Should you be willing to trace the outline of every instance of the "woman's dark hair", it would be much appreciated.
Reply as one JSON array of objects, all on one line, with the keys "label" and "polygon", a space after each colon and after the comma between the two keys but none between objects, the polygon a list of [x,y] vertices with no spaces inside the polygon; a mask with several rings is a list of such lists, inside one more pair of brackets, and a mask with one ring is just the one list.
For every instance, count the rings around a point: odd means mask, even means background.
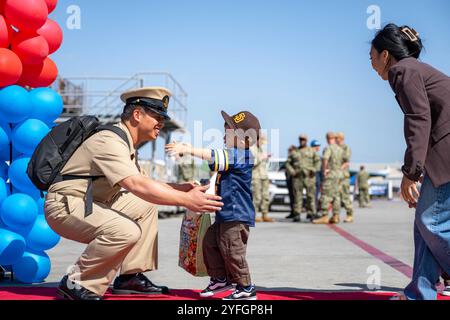
[{"label": "woman's dark hair", "polygon": [[378,31],[372,42],[372,46],[380,53],[386,50],[398,61],[410,57],[419,58],[421,52],[423,48],[423,45],[418,33],[413,29],[407,26],[402,26],[400,27],[394,24],[387,24],[382,30]]}]

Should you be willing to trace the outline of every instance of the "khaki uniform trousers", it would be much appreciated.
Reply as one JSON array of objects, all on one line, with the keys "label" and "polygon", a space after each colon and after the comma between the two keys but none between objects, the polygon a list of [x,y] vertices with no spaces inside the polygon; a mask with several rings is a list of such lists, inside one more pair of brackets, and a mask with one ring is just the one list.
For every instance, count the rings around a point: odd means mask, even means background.
[{"label": "khaki uniform trousers", "polygon": [[83,198],[67,196],[54,193],[48,193],[45,208],[46,220],[51,228],[62,237],[88,245],[69,274],[70,279],[85,288],[101,296],[105,293],[120,269],[122,274],[130,274],[149,271],[157,269],[158,245],[157,241],[158,231],[158,212],[157,207],[127,192],[121,192],[107,205],[98,202],[94,202],[92,214],[85,219],[85,204]]},{"label": "khaki uniform trousers", "polygon": [[269,191],[270,185],[269,179],[254,178],[252,181],[253,201],[254,206],[257,213],[263,213],[261,214],[266,215],[269,213],[270,197]]}]

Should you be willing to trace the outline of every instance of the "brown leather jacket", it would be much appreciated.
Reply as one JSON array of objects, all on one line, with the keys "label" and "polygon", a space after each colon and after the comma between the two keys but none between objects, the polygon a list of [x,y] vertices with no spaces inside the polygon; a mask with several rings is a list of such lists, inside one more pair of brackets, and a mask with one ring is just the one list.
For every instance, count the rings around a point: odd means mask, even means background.
[{"label": "brown leather jacket", "polygon": [[407,147],[402,171],[411,180],[418,181],[422,174],[427,174],[436,188],[450,181],[450,78],[429,65],[421,62],[414,58],[407,58],[398,62],[390,69],[389,76],[390,85],[396,94],[396,98],[405,116],[404,121],[404,128]]}]

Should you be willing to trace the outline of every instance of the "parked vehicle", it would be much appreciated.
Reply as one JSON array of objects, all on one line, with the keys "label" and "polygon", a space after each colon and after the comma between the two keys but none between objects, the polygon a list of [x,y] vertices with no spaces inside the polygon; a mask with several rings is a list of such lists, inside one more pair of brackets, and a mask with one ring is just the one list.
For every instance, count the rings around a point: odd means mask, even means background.
[{"label": "parked vehicle", "polygon": [[270,184],[269,188],[270,204],[270,208],[274,205],[289,205],[290,203],[289,193],[288,191],[285,171],[287,171],[285,167],[287,159],[283,158],[277,159],[271,159],[268,164],[268,173]]}]

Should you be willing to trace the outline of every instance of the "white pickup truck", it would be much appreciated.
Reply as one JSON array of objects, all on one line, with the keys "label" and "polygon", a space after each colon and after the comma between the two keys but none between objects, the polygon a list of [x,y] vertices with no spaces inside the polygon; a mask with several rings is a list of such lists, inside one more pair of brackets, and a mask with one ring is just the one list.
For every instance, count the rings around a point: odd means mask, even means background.
[{"label": "white pickup truck", "polygon": [[287,159],[285,158],[280,158],[278,159],[270,159],[268,166],[268,175],[270,183],[269,190],[270,202],[270,208],[273,205],[290,205],[289,193],[287,188],[287,184],[285,172],[285,166]]}]

